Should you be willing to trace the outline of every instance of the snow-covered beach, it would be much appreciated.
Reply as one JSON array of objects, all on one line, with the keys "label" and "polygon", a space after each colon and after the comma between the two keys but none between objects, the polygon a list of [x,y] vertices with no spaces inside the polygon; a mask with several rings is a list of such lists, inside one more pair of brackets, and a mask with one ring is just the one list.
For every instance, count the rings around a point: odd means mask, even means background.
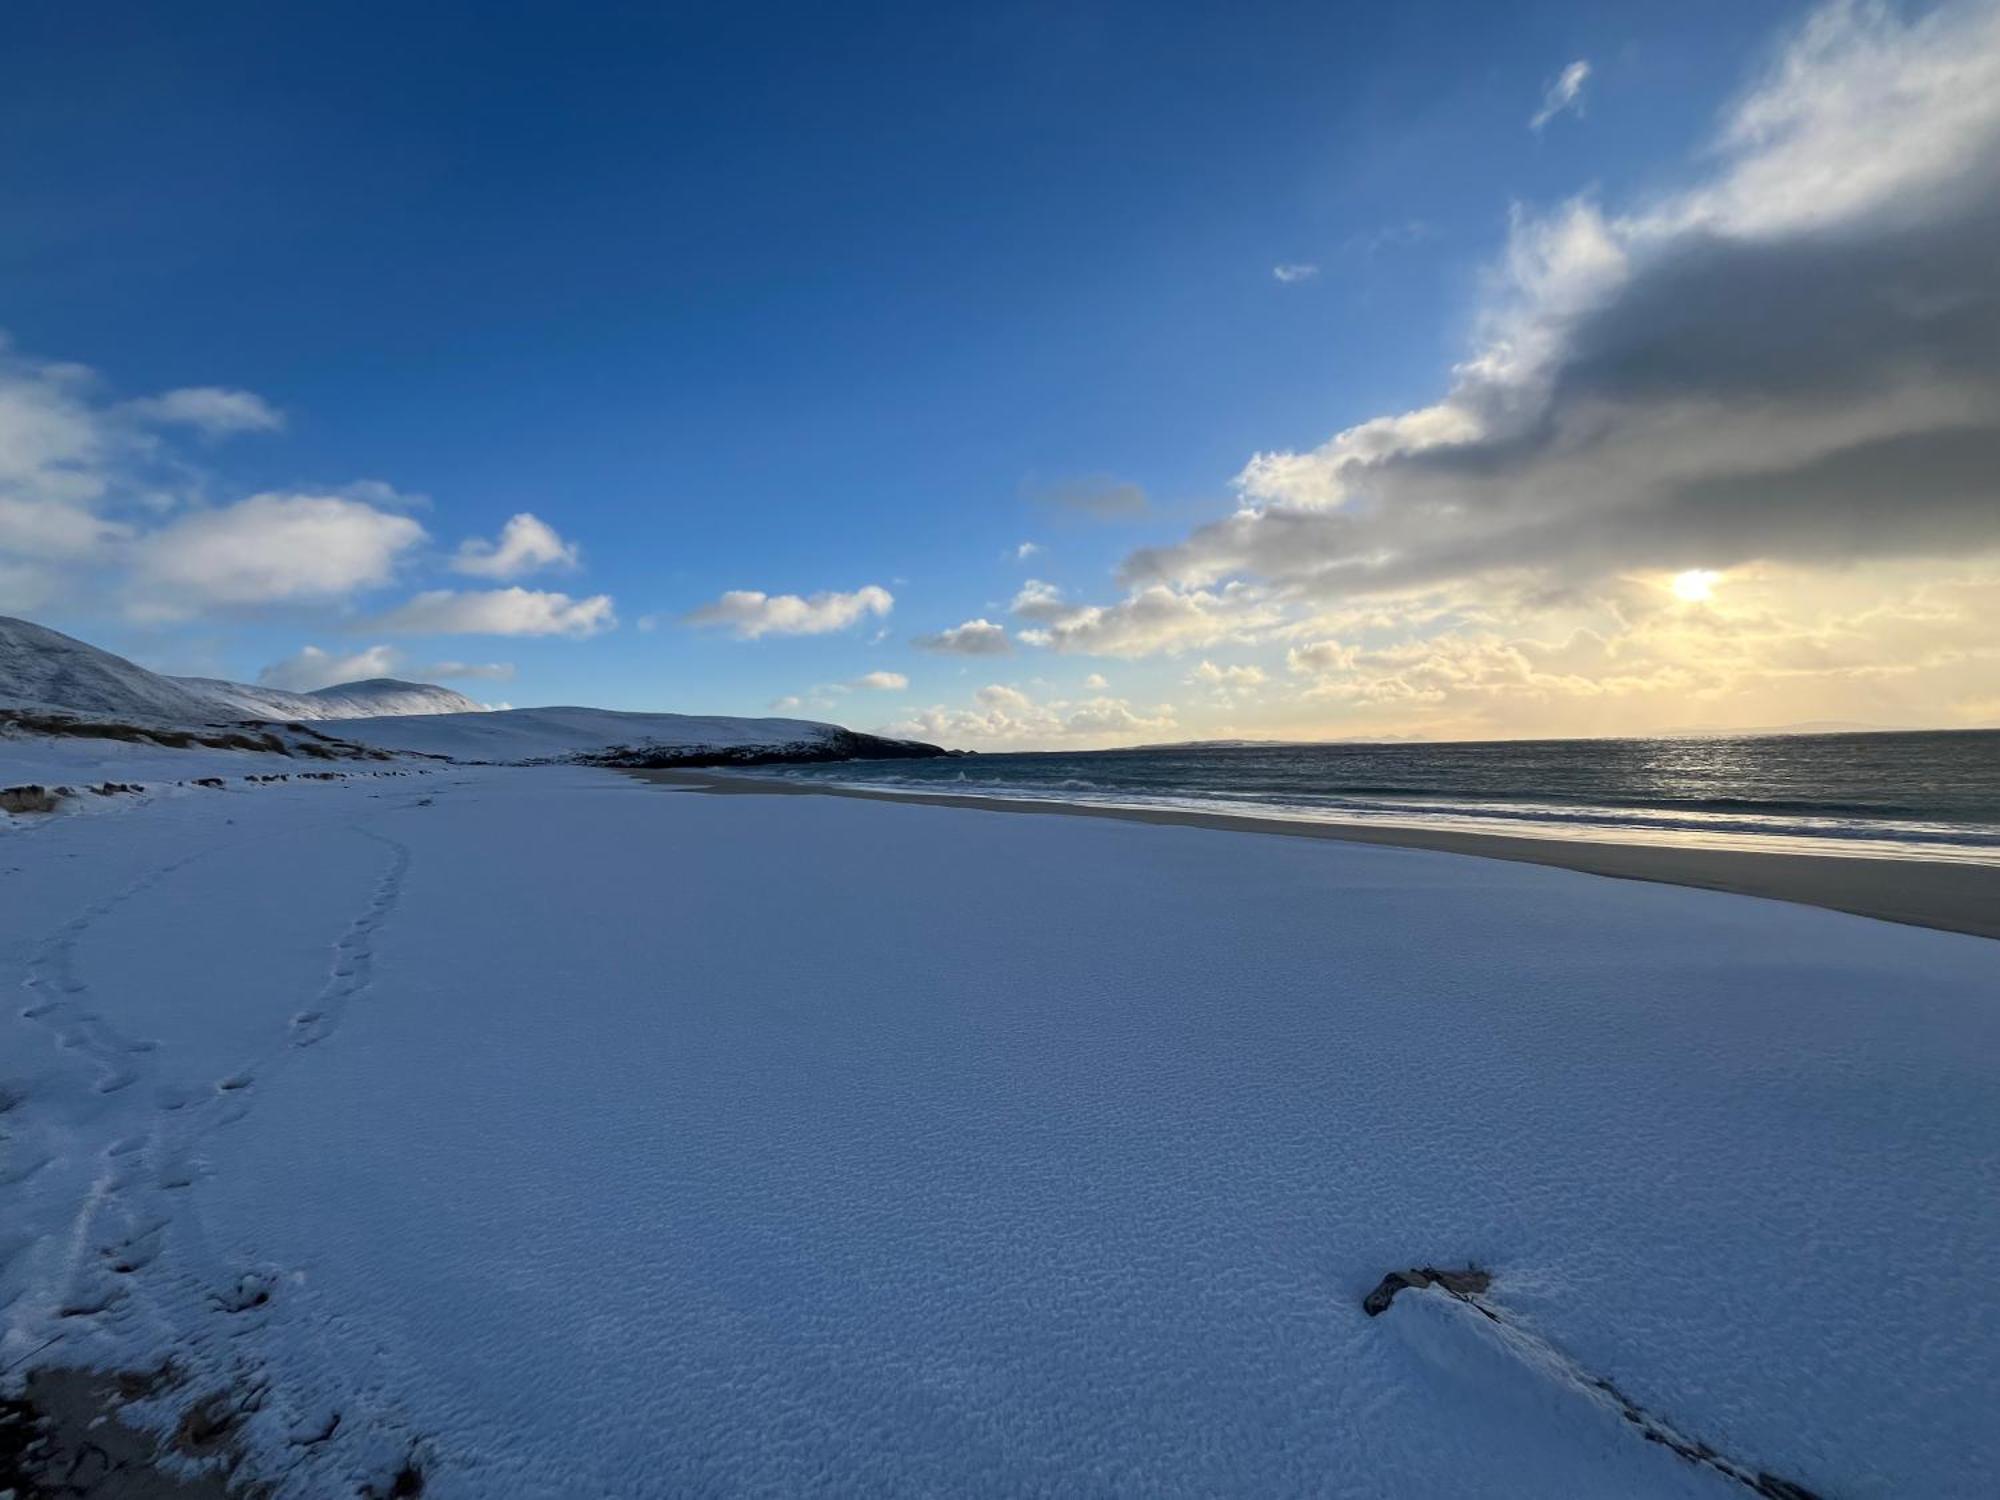
[{"label": "snow-covered beach", "polygon": [[1338,840],[1547,865],[1612,878],[1654,881],[1819,906],[1830,910],[2000,939],[2000,863],[1848,854],[1835,845],[1810,854],[1726,846],[1628,842],[1545,834],[1533,837],[1409,824],[1286,817],[1261,809],[1245,812],[913,790],[816,780],[802,781],[723,771],[634,769],[629,773],[648,781],[728,795],[825,795],[1027,814],[1094,817],[1266,835]]},{"label": "snow-covered beach", "polygon": [[[202,789],[20,823],[0,835],[6,1013],[1,1363],[171,1371],[125,1417],[190,1432],[284,1494],[388,1493],[407,1466],[431,1497],[648,1496],[689,1492],[1735,1495],[1746,1486],[1645,1439],[1596,1380],[1734,1464],[1827,1495],[1989,1495],[2000,1479],[1991,1412],[2000,1339],[2000,970],[1991,941],[1731,895],[1422,851],[1194,828],[825,797],[716,797],[650,787],[608,770],[431,767],[426,774]],[[1487,1268],[1497,1323],[1438,1291],[1407,1293],[1376,1319],[1360,1303],[1385,1272],[1425,1264]]]}]

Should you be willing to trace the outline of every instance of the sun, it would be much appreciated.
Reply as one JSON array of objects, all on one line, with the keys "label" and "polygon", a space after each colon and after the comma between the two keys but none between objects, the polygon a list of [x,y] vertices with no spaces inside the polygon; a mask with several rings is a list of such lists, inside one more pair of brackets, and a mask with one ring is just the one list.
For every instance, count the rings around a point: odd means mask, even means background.
[{"label": "sun", "polygon": [[1670,582],[1671,591],[1680,599],[1690,602],[1703,602],[1712,598],[1715,586],[1722,576],[1716,571],[1700,569],[1690,569],[1674,575]]}]

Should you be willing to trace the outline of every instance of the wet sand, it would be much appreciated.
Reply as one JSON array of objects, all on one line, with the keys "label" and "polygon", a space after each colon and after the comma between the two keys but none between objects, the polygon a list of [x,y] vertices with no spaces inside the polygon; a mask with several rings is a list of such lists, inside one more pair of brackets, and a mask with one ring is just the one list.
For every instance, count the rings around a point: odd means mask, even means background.
[{"label": "wet sand", "polygon": [[1323,823],[1195,811],[1121,807],[950,794],[893,792],[779,781],[728,772],[672,770],[630,770],[640,779],[716,795],[816,795],[967,808],[1018,814],[1080,816],[1385,845],[1547,865],[1608,877],[1662,882],[1811,905],[1871,918],[2000,939],[2000,867],[1930,861],[1759,852],[1495,835],[1353,823]]}]

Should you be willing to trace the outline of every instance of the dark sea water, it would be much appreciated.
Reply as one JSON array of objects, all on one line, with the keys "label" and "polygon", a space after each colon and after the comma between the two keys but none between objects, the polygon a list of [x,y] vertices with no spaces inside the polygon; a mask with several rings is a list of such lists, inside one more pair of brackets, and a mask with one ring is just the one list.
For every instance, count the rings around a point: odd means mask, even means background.
[{"label": "dark sea water", "polygon": [[1285,818],[1411,825],[1516,834],[1945,859],[2000,864],[2000,730],[1640,739],[1156,748],[1075,753],[987,754],[949,759],[783,767],[758,774],[879,789],[1219,811]]}]

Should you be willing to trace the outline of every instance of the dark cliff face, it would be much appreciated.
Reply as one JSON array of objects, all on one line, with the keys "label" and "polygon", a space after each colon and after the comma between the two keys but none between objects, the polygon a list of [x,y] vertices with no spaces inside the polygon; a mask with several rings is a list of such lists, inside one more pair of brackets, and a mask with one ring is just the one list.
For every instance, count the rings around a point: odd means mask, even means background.
[{"label": "dark cliff face", "polygon": [[953,752],[927,743],[886,738],[843,729],[812,739],[787,744],[691,749],[661,746],[616,747],[575,757],[578,763],[607,767],[640,769],[697,768],[869,760],[927,759],[945,757]]}]

